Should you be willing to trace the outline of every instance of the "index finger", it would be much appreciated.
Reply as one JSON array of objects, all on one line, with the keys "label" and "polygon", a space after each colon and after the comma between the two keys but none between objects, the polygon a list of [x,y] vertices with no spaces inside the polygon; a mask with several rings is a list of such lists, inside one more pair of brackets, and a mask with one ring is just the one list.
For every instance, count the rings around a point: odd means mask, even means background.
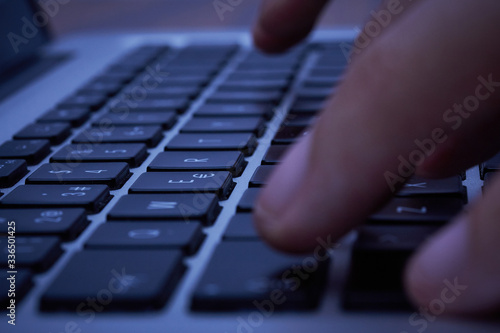
[{"label": "index finger", "polygon": [[[496,60],[500,55],[500,47],[490,42],[491,33],[500,32],[497,15],[500,3],[489,0],[459,0],[452,7],[447,0],[423,1],[412,6],[412,10],[388,27],[385,32],[371,41],[370,47],[360,52],[334,97],[309,136],[288,153],[283,162],[274,172],[258,200],[254,216],[259,233],[276,248],[292,251],[304,251],[315,247],[317,237],[339,238],[376,211],[393,193],[387,174],[403,178],[411,175],[403,175],[398,171],[401,161],[400,157],[408,159],[419,148],[415,141],[432,140],[436,146],[445,138],[474,133],[473,139],[487,141],[481,131],[457,131],[443,115],[455,103],[474,93],[478,84],[478,77],[500,76],[500,68]],[[498,102],[498,93],[480,105],[477,111],[465,121],[461,129],[477,127],[478,122],[498,121],[498,114],[491,105]]]},{"label": "index finger", "polygon": [[315,0],[311,1],[297,0],[265,0],[262,4],[258,20],[253,30],[253,35],[255,43],[258,47],[267,52],[279,52],[283,51],[297,43],[306,37],[313,27],[322,9],[328,2],[328,0]]}]

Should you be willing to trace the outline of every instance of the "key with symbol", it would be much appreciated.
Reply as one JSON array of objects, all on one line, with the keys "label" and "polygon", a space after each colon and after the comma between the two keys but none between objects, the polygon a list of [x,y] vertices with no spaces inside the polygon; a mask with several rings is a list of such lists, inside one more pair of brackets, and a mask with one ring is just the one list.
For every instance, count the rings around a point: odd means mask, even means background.
[{"label": "key with symbol", "polygon": [[73,139],[73,143],[90,143],[94,144],[109,143],[143,143],[150,147],[155,147],[163,137],[161,126],[123,126],[121,127],[115,127],[111,129],[92,128],[88,129],[81,133]]},{"label": "key with symbol", "polygon": [[[16,238],[15,246],[16,244],[15,259],[16,267],[23,268],[29,268],[36,271],[44,271],[51,267],[63,252],[60,246],[60,240],[56,237],[26,237],[22,236]],[[0,248],[2,253],[8,253],[8,245],[7,238],[3,237],[0,237]],[[4,260],[0,262],[0,267],[7,268],[8,261]]]},{"label": "key with symbol", "polygon": [[[273,250],[263,243],[258,241],[252,242],[241,242],[223,241],[217,248],[201,280],[195,290],[191,304],[192,310],[205,311],[219,311],[247,309],[255,309],[255,304],[270,307],[277,311],[286,310],[301,310],[315,308],[320,301],[327,275],[329,259],[327,255],[322,254],[322,260],[317,260],[312,256],[302,256],[286,254]],[[232,267],[229,275],[227,267]]]},{"label": "key with symbol", "polygon": [[258,137],[263,135],[265,128],[265,124],[262,118],[258,117],[243,117],[239,118],[235,117],[219,117],[215,118],[192,118],[181,130],[182,133],[235,133],[242,132],[253,133]]},{"label": "key with symbol", "polygon": [[175,123],[177,119],[176,113],[172,112],[155,112],[133,113],[114,113],[108,112],[98,119],[91,124],[95,127],[106,126],[116,126],[149,125],[161,125],[165,129],[170,129]]},{"label": "key with symbol", "polygon": [[368,222],[371,224],[379,224],[383,225],[392,224],[422,224],[441,225],[446,223],[455,215],[460,211],[464,204],[462,199],[453,197],[414,197],[410,198],[394,198],[385,206],[379,211],[371,216]]},{"label": "key with symbol", "polygon": [[206,151],[202,152],[186,151],[167,151],[158,154],[148,167],[148,171],[230,171],[234,177],[239,176],[242,172],[246,165],[246,162],[243,154],[237,151]]},{"label": "key with symbol", "polygon": [[272,104],[243,103],[233,104],[229,104],[226,103],[222,104],[204,104],[195,112],[194,117],[263,117],[267,120],[270,120],[274,114],[275,110],[275,106]]},{"label": "key with symbol", "polygon": [[202,133],[200,134],[179,134],[170,141],[166,147],[166,150],[211,151],[224,151],[237,150],[248,156],[252,154],[257,146],[257,141],[254,135],[249,133],[225,133],[221,134],[207,133]]},{"label": "key with symbol", "polygon": [[99,249],[178,249],[189,255],[194,254],[202,243],[205,237],[200,224],[196,223],[174,222],[164,223],[152,222],[154,223],[138,222],[112,222],[101,224],[99,227],[92,235],[86,243],[86,248]]},{"label": "key with symbol", "polygon": [[212,225],[217,217],[221,209],[218,203],[218,199],[216,195],[212,193],[201,193],[197,194],[132,194],[123,196],[115,205],[108,214],[108,220],[136,221],[141,220],[146,220],[200,221],[205,225]]},{"label": "key with symbol", "polygon": [[126,162],[132,167],[137,167],[148,157],[147,148],[144,144],[72,144],[62,148],[51,157],[51,162],[71,163],[92,162]]},{"label": "key with symbol", "polygon": [[74,109],[62,109],[52,110],[44,114],[44,115],[37,119],[37,123],[57,123],[62,122],[69,123],[73,127],[79,127],[88,120],[90,116],[90,111],[84,107],[80,109],[76,108]]},{"label": "key with symbol", "polygon": [[411,177],[395,195],[399,197],[428,196],[443,196],[465,198],[466,194],[465,188],[462,184],[461,176],[455,176],[442,179],[425,179],[418,177]]},{"label": "key with symbol", "polygon": [[91,213],[95,213],[101,210],[107,203],[111,199],[108,186],[104,185],[20,185],[2,199],[0,202],[0,208],[53,208],[57,207],[64,208],[84,208]]},{"label": "key with symbol", "polygon": [[41,166],[25,180],[27,184],[102,184],[107,185],[112,189],[117,189],[123,185],[130,175],[128,163],[123,162],[116,162],[112,163],[83,163],[77,164],[55,163],[45,164]]},{"label": "key with symbol", "polygon": [[221,200],[227,199],[235,185],[229,172],[225,171],[217,171],[215,172],[152,172],[142,174],[130,188],[129,193],[216,193]]},{"label": "key with symbol", "polygon": [[14,139],[19,140],[44,139],[49,140],[52,145],[57,145],[63,142],[71,133],[71,126],[67,123],[34,123],[36,124],[31,124],[25,127],[14,135]]},{"label": "key with symbol", "polygon": [[36,235],[41,236],[50,235],[57,236],[65,240],[73,240],[86,228],[89,223],[84,209],[78,208],[56,208],[52,209],[0,209],[0,234],[7,235],[7,221],[16,221],[16,234],[21,235]]},{"label": "key with symbol", "polygon": [[27,165],[26,161],[18,159],[0,159],[0,187],[9,187],[13,185],[18,181],[25,175],[28,173]]},{"label": "key with symbol", "polygon": [[0,158],[9,159],[24,159],[28,165],[33,165],[38,163],[50,153],[50,142],[47,140],[11,140],[3,143],[0,147]]},{"label": "key with symbol", "polygon": [[[140,310],[157,309],[163,307],[176,286],[185,269],[182,259],[182,251],[174,250],[85,250],[75,254],[54,280],[41,297],[41,309],[45,311],[65,310],[70,311],[93,309],[95,305],[100,311],[127,310]],[[84,301],[90,296],[97,297],[93,306]],[[107,302],[106,296],[112,297],[112,302]]]}]

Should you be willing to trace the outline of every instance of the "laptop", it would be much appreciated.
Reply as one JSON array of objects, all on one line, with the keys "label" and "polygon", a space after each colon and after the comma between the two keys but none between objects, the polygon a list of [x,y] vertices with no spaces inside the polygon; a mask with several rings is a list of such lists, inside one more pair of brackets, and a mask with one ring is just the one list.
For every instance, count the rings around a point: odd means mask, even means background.
[{"label": "laptop", "polygon": [[252,224],[251,213],[255,197],[284,152],[316,118],[316,114],[341,78],[348,61],[346,51],[354,37],[352,30],[325,30],[316,32],[309,40],[282,56],[266,56],[253,49],[249,32],[215,32],[112,34],[85,34],[53,42],[48,32],[49,15],[33,2],[25,0],[0,0],[0,166],[1,332],[239,332],[499,332],[499,322],[441,317],[439,308],[412,309],[401,288],[401,269],[418,244],[443,224],[472,197],[480,194],[484,178],[499,165],[494,161],[443,181],[411,180],[390,204],[337,244],[324,244],[312,255],[290,255],[273,251],[260,240]]}]

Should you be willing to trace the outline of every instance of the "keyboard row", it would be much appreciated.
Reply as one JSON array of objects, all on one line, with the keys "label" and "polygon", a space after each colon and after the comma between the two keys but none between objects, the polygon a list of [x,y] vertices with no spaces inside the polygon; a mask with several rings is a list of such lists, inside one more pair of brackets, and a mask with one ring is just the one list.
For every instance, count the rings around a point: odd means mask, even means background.
[{"label": "keyboard row", "polygon": [[[43,311],[83,311],[87,309],[139,311],[163,307],[188,268],[184,259],[197,253],[205,238],[204,229],[214,224],[221,211],[220,202],[230,197],[234,186],[233,179],[241,176],[278,104],[289,86],[306,53],[301,49],[276,60],[251,52],[213,91],[148,166],[146,173],[140,175],[128,188],[129,193],[119,198],[107,214],[107,219],[84,242],[84,249],[74,254],[39,300]],[[90,120],[91,124],[73,139],[72,144],[61,147],[50,158],[50,163],[41,165],[26,178],[26,184],[16,187],[0,201],[0,225],[15,219],[18,245],[24,249],[17,256],[19,290],[21,294],[30,291],[33,274],[48,270],[62,254],[61,244],[75,240],[90,223],[86,215],[99,212],[111,199],[114,190],[123,187],[136,167],[140,166],[149,154],[148,149],[158,145],[166,131],[172,128],[190,105],[210,83],[234,52],[231,48],[212,50],[206,58],[210,65],[199,63],[198,49],[169,53],[163,48],[144,57],[148,60],[140,66],[128,61],[111,67],[117,74],[107,74],[92,84],[100,89],[107,88],[108,110]],[[258,192],[288,147],[304,134],[304,129],[314,122],[327,97],[341,79],[346,58],[333,56],[328,48],[307,71],[284,122],[274,137],[260,167],[254,171],[247,189],[236,207],[228,208],[236,210],[200,281],[192,292],[190,303],[194,311],[223,311],[273,305],[279,310],[314,309],[320,302],[328,275],[330,258],[325,247],[314,256],[293,256],[274,252],[261,242],[252,224],[251,215]],[[387,206],[370,218],[366,226],[361,228],[353,248],[353,260],[344,300],[345,308],[362,309],[384,306],[398,308],[409,305],[403,294],[400,276],[406,260],[422,241],[451,218],[466,202],[466,190],[458,176],[439,181],[412,179]],[[64,141],[48,129],[52,137],[11,140],[24,155],[2,155],[5,166],[18,170],[4,181],[12,185],[27,174],[26,165],[36,164],[51,153],[51,147]],[[86,122],[71,118],[62,132],[72,131]],[[81,97],[73,100],[79,109],[93,98]],[[69,104],[66,100],[55,113],[64,116]],[[89,112],[100,110],[97,97]],[[92,305],[84,301],[90,297],[96,300]]]},{"label": "keyboard row", "polygon": [[[74,310],[73,306],[80,304],[82,295],[92,295],[95,287],[108,280],[110,272],[117,272],[115,287],[124,298],[116,297],[113,307],[124,310],[162,307],[185,270],[184,257],[195,254],[205,238],[203,228],[213,224],[221,211],[220,201],[229,198],[235,184],[232,178],[241,176],[247,164],[245,158],[252,155],[276,107],[290,84],[299,65],[298,59],[271,74],[264,70],[266,59],[251,53],[204,103],[149,165],[147,172],[139,176],[129,187],[129,194],[121,197],[107,214],[107,218],[85,242],[84,251],[75,254],[40,300],[42,310]],[[140,166],[149,154],[148,149],[157,146],[166,131],[175,126],[177,120],[223,66],[232,50],[209,49],[211,55],[201,61],[195,48],[172,55],[162,51],[149,59],[148,68],[129,63],[112,66],[112,70],[121,73],[95,79],[92,84],[99,89],[109,88],[108,97],[112,97],[104,111],[98,111],[102,104],[95,96],[87,96],[88,88],[84,88],[85,94],[72,100],[72,111],[84,108],[89,112],[100,112],[98,116],[88,117],[91,124],[72,139],[72,144],[61,147],[50,158],[50,163],[41,165],[26,178],[26,184],[15,187],[0,202],[2,221],[16,221],[18,279],[20,295],[30,289],[33,274],[48,270],[62,254],[62,243],[74,241],[90,223],[87,215],[99,212],[110,200],[114,190],[124,187],[136,167]],[[7,161],[18,161],[23,158],[22,169],[9,179],[9,186],[26,174],[26,165],[36,165],[52,151],[50,147],[62,143],[73,129],[85,123],[84,116],[76,119],[66,100],[58,108],[21,131],[9,142],[0,147],[0,154]],[[138,279],[148,281],[151,292],[132,290],[142,283]],[[98,259],[103,270],[88,269],[88,263]],[[136,78],[124,80],[125,73],[139,73]],[[117,260],[124,264],[114,270]],[[153,78],[151,68],[160,76]],[[62,117],[66,117],[65,126],[61,126]],[[7,245],[7,239],[2,239],[2,247]],[[270,88],[261,91],[261,84]],[[128,280],[135,286],[128,288]]]}]

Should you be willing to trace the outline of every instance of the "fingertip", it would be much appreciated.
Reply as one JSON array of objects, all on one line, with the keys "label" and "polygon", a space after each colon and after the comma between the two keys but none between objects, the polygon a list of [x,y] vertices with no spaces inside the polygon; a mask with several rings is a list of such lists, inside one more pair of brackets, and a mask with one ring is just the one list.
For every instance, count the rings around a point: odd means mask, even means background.
[{"label": "fingertip", "polygon": [[409,261],[404,276],[404,284],[409,297],[412,303],[421,310],[432,311],[439,315],[470,313],[474,310],[468,302],[471,298],[466,292],[470,285],[469,275],[467,271],[467,246],[468,222],[464,216],[460,219],[441,230],[426,243],[421,248]]},{"label": "fingertip", "polygon": [[279,216],[276,216],[273,212],[266,209],[266,204],[259,198],[253,213],[253,218],[255,227],[261,239],[277,250],[286,252],[295,251],[294,244],[288,240],[285,223],[281,221]]},{"label": "fingertip", "polygon": [[266,53],[273,54],[280,53],[285,51],[294,44],[294,41],[289,40],[286,36],[279,36],[274,34],[264,27],[264,25],[259,21],[253,28],[252,32],[252,36],[254,44],[257,48]]}]

